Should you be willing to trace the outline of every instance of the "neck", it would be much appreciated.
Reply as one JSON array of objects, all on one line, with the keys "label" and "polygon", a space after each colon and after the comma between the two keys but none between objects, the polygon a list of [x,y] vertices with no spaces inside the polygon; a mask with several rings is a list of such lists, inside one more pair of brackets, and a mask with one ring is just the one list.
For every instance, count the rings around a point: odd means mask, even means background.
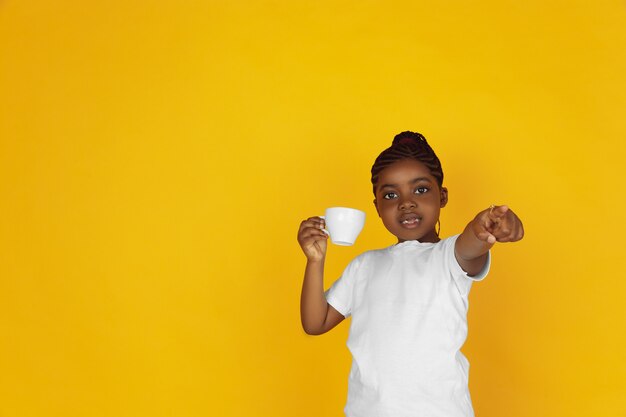
[{"label": "neck", "polygon": [[423,236],[416,239],[406,239],[398,238],[398,243],[401,243],[410,240],[415,240],[421,243],[436,243],[440,241],[441,240],[435,231],[433,229],[433,231]]}]

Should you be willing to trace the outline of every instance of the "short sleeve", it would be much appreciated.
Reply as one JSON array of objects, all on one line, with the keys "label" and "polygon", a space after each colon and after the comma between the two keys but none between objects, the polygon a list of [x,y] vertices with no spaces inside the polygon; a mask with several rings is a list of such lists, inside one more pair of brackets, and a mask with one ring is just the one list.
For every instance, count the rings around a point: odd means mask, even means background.
[{"label": "short sleeve", "polygon": [[348,264],[339,279],[338,278],[325,293],[326,300],[329,304],[345,317],[349,317],[352,312],[354,300],[355,287],[358,273],[362,263],[362,257],[357,257]]},{"label": "short sleeve", "polygon": [[473,282],[481,281],[487,276],[490,269],[491,261],[491,252],[487,252],[487,259],[483,268],[479,273],[473,276],[469,276],[462,268],[458,262],[455,255],[455,243],[459,236],[458,234],[445,240],[444,245],[445,245],[444,250],[446,260],[453,278],[458,288],[462,295],[467,295]]}]

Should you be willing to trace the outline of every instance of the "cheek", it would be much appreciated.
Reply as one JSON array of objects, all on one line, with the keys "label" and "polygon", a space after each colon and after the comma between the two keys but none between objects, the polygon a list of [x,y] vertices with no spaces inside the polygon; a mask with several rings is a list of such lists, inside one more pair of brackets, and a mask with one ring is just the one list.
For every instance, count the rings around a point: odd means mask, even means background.
[{"label": "cheek", "polygon": [[391,208],[388,207],[382,210],[381,211],[381,216],[384,222],[384,223],[388,224],[392,223],[395,219],[395,209]]}]

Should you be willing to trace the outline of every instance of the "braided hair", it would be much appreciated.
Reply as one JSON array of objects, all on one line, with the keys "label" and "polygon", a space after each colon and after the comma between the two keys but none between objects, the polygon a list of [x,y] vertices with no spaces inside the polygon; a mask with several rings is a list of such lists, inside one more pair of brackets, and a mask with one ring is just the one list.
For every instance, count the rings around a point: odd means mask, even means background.
[{"label": "braided hair", "polygon": [[436,179],[440,189],[443,183],[443,172],[441,164],[438,158],[433,150],[427,142],[425,137],[419,133],[409,131],[405,131],[395,136],[391,146],[383,151],[376,159],[371,169],[371,181],[373,185],[374,195],[376,191],[376,186],[380,172],[395,162],[405,159],[414,159],[424,164],[430,171],[431,175]]}]

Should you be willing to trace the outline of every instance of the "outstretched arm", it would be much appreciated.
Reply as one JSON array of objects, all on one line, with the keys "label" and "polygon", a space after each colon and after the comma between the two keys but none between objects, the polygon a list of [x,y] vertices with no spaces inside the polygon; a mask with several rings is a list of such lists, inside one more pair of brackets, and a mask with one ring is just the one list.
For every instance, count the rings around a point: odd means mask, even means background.
[{"label": "outstretched arm", "polygon": [[471,276],[478,274],[483,268],[487,259],[487,254],[490,248],[497,242],[514,242],[522,239],[524,234],[523,224],[516,214],[505,205],[500,206],[493,206],[481,212],[468,224],[463,232],[456,241],[455,249],[455,253],[457,260],[464,271]]}]

